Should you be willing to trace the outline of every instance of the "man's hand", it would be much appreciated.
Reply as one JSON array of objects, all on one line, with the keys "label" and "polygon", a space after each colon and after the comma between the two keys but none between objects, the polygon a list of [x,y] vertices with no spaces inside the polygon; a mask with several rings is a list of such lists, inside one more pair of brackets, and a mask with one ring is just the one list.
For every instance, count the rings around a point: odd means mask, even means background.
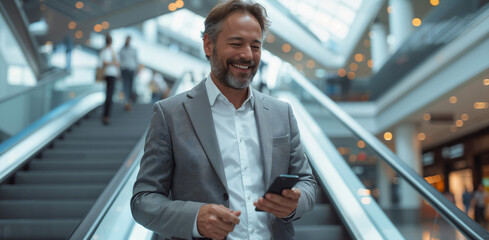
[{"label": "man's hand", "polygon": [[198,214],[197,221],[197,228],[200,234],[208,238],[215,239],[224,239],[228,234],[228,233],[233,231],[235,225],[239,224],[240,220],[239,217],[242,211],[234,211],[227,208],[222,205],[210,204],[206,204],[201,207]]},{"label": "man's hand", "polygon": [[262,210],[270,213],[274,215],[278,218],[284,218],[288,216],[297,208],[299,199],[301,195],[301,189],[293,188],[291,189],[286,189],[282,191],[282,195],[267,193],[264,198],[260,198],[253,204],[258,208]]}]

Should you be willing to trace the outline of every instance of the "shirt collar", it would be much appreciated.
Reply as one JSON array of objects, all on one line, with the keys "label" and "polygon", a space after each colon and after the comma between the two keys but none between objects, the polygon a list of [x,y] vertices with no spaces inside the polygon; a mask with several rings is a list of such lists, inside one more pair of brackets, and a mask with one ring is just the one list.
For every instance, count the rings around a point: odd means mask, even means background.
[{"label": "shirt collar", "polygon": [[[210,105],[213,106],[220,95],[223,97],[225,97],[217,87],[212,80],[210,74],[206,79],[205,83],[208,97]],[[253,92],[251,86],[248,86],[248,95],[246,99],[243,103],[244,106],[248,100],[250,103],[252,108],[254,108],[254,97]]]}]

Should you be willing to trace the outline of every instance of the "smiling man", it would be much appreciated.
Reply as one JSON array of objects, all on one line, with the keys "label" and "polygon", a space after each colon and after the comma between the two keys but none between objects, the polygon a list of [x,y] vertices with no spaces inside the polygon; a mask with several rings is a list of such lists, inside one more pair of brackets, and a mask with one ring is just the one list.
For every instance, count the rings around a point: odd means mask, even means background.
[{"label": "smiling man", "polygon": [[[297,124],[289,105],[253,90],[250,86],[260,63],[262,42],[269,24],[265,9],[260,5],[250,1],[232,0],[219,2],[211,11],[205,21],[205,29],[203,33],[203,47],[211,66],[211,75],[190,91],[155,103],[151,124],[147,135],[145,148],[131,203],[132,212],[136,221],[155,232],[158,239],[190,239],[194,238],[231,239],[293,239],[294,233],[292,222],[314,207],[316,183],[301,146]],[[300,180],[292,189],[283,191],[281,195],[263,193],[280,173],[298,175]]]}]

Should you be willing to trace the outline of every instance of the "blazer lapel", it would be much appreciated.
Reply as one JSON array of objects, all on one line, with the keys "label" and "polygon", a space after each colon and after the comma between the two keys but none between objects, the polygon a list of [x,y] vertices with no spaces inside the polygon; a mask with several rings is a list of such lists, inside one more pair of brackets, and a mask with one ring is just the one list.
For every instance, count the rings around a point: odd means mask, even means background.
[{"label": "blazer lapel", "polygon": [[255,97],[255,116],[260,140],[262,157],[263,161],[264,171],[264,181],[266,189],[269,186],[272,169],[272,155],[273,145],[272,147],[273,139],[273,135],[272,131],[273,125],[270,118],[269,113],[269,107],[264,100],[262,94],[254,90],[253,89]]},{"label": "blazer lapel", "polygon": [[184,106],[198,138],[206,154],[211,165],[225,188],[227,189],[227,184],[222,160],[216,134],[211,110],[205,86],[205,81],[203,81],[186,94],[190,99],[184,103]]}]

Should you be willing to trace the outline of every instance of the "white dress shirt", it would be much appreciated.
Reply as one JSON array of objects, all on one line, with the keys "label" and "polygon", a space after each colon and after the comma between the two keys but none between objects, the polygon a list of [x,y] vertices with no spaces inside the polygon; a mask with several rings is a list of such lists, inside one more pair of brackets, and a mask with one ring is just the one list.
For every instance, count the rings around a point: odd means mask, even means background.
[{"label": "white dress shirt", "polygon": [[[250,239],[254,240],[265,239],[271,239],[271,232],[268,223],[268,216],[266,212],[259,212],[255,211],[254,201],[263,196],[265,189],[263,178],[264,171],[261,156],[259,137],[254,112],[254,98],[251,87],[247,98],[240,108],[236,109],[220,91],[213,82],[209,76],[205,84],[212,112],[213,119],[226,177],[229,197],[230,209],[236,211],[241,211],[240,222],[227,237],[228,240],[239,239]],[[195,221],[194,228],[194,236],[198,236],[197,227]]]},{"label": "white dress shirt", "polygon": [[117,66],[112,63],[117,62],[117,58],[113,49],[111,48],[106,47],[101,51],[100,56],[100,63],[99,63],[101,67],[103,66],[104,62],[110,64],[105,67],[105,71],[104,75],[106,76],[117,77],[119,72]]}]

